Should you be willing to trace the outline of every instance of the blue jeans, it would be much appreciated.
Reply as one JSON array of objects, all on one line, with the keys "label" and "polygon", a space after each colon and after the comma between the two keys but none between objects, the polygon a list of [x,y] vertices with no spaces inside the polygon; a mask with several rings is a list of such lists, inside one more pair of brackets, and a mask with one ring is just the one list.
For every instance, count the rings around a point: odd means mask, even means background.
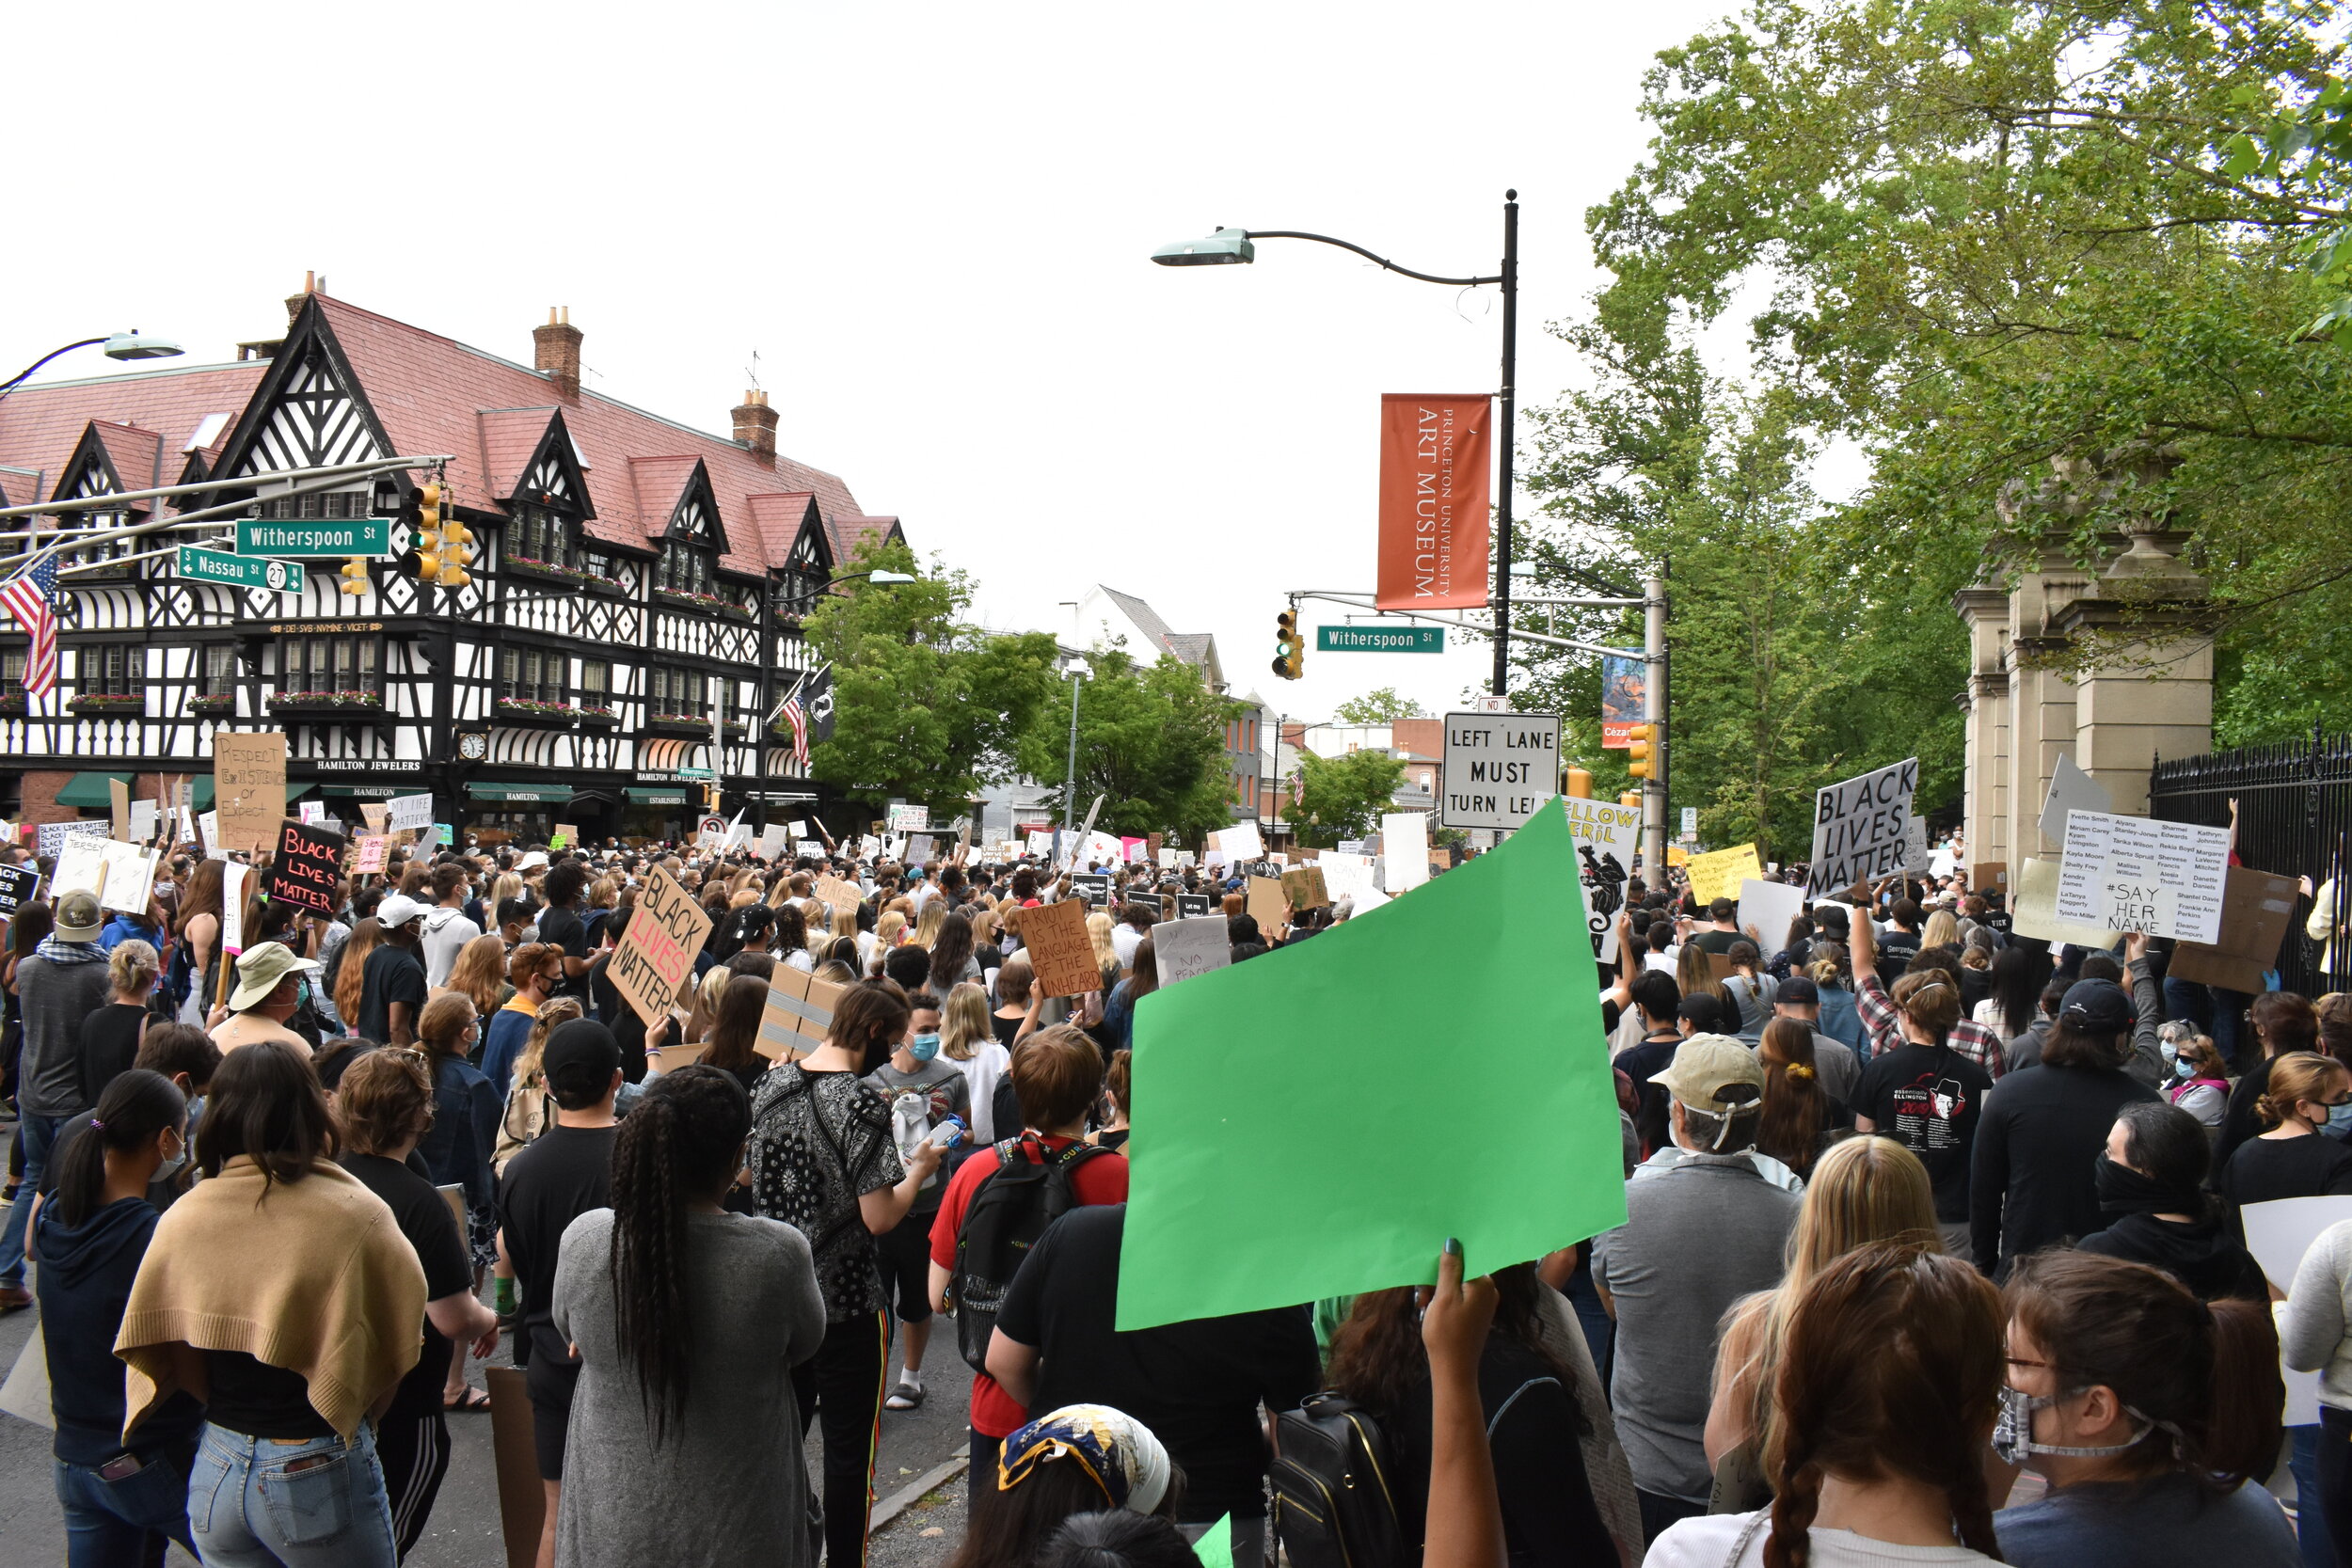
[{"label": "blue jeans", "polygon": [[2237,1059],[2239,1025],[2251,998],[2248,994],[2168,976],[2162,986],[2163,1009],[2168,1019],[2191,1022],[2213,1040],[2215,1047],[2234,1073],[2252,1063],[2240,1064]]},{"label": "blue jeans", "polygon": [[206,1568],[395,1568],[397,1560],[388,1498],[371,1429],[363,1423],[350,1445],[332,1435],[293,1442],[260,1439],[208,1423],[189,1479],[187,1518]]},{"label": "blue jeans", "polygon": [[23,1180],[18,1199],[7,1212],[5,1224],[0,1226],[0,1287],[22,1287],[24,1273],[26,1227],[51,1149],[65,1117],[23,1114],[18,1132],[24,1158]]},{"label": "blue jeans", "polygon": [[69,1568],[142,1568],[164,1561],[167,1537],[195,1554],[186,1516],[190,1452],[183,1448],[178,1451],[153,1454],[138,1472],[109,1481],[94,1468],[53,1459],[55,1487],[66,1523]]}]

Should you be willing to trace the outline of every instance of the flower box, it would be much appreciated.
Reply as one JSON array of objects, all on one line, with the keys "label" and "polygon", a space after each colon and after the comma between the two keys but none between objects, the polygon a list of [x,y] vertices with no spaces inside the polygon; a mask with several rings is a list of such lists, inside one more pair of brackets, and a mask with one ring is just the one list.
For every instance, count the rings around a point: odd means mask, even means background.
[{"label": "flower box", "polygon": [[198,695],[190,700],[190,710],[195,716],[207,717],[232,714],[236,706],[236,696],[232,693]]},{"label": "flower box", "polygon": [[143,715],[145,708],[144,693],[84,693],[71,698],[67,705],[69,711],[86,714],[117,715]]},{"label": "flower box", "polygon": [[647,729],[665,733],[707,736],[712,728],[707,717],[655,713],[648,716],[644,725]]},{"label": "flower box", "polygon": [[581,706],[577,711],[583,726],[607,728],[615,727],[621,722],[621,714],[612,708],[593,706]]},{"label": "flower box", "polygon": [[688,593],[658,587],[652,591],[654,601],[662,607],[718,615],[730,619],[747,622],[753,618],[754,611],[744,606],[714,594]]},{"label": "flower box", "polygon": [[24,715],[29,711],[28,696],[22,691],[0,694],[0,715]]},{"label": "flower box", "polygon": [[350,714],[356,717],[379,716],[384,708],[381,693],[363,691],[281,691],[271,696],[268,705],[272,713],[302,713]]},{"label": "flower box", "polygon": [[611,594],[619,593],[619,584],[581,568],[518,556],[510,555],[502,559],[501,569],[517,578],[558,583],[566,586]]},{"label": "flower box", "polygon": [[531,699],[499,698],[494,705],[494,716],[502,721],[561,727],[568,727],[579,715],[579,710],[569,704],[548,703]]}]

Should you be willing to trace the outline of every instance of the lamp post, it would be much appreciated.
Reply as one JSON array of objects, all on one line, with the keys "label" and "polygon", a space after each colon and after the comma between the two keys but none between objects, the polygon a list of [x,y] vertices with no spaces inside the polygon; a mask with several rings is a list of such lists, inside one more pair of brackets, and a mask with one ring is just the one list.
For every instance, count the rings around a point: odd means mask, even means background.
[{"label": "lamp post", "polygon": [[1084,681],[1091,676],[1090,667],[1081,660],[1073,660],[1064,667],[1064,673],[1072,677],[1073,698],[1066,768],[1065,798],[1061,828],[1057,834],[1055,861],[1059,863],[1065,834],[1074,835],[1075,768],[1078,738],[1079,702]]},{"label": "lamp post", "polygon": [[135,329],[130,332],[83,340],[65,345],[42,356],[16,375],[0,384],[1,399],[51,360],[80,348],[101,345],[107,357],[124,361],[181,356],[184,352],[181,345],[171,340],[142,335]]},{"label": "lamp post", "polygon": [[1432,275],[1406,268],[1349,241],[1310,232],[1221,228],[1205,239],[1163,245],[1152,253],[1152,261],[1168,267],[1254,263],[1256,240],[1298,239],[1333,245],[1355,253],[1388,270],[1419,280],[1456,287],[1500,284],[1502,301],[1500,404],[1501,409],[1495,569],[1490,600],[1494,654],[1490,690],[1498,698],[1507,693],[1514,515],[1513,508],[1518,207],[1516,189],[1506,191],[1503,208],[1503,251],[1500,274],[1463,277]]}]

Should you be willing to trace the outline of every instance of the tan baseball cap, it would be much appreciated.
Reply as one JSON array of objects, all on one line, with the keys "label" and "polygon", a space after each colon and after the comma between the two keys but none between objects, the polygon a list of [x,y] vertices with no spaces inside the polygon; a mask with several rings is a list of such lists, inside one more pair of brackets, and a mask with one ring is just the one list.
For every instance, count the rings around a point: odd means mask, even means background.
[{"label": "tan baseball cap", "polygon": [[1687,1108],[1716,1117],[1730,1115],[1760,1103],[1765,1081],[1764,1069],[1756,1053],[1740,1040],[1721,1034],[1698,1034],[1682,1040],[1668,1067],[1651,1077]]}]

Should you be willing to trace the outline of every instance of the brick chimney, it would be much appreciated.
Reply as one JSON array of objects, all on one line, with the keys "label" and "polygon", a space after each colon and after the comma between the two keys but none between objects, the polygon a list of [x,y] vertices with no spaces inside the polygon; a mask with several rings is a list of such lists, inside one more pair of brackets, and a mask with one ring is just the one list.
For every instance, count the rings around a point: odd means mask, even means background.
[{"label": "brick chimney", "polygon": [[568,323],[568,307],[550,308],[548,325],[534,328],[534,369],[548,375],[564,401],[576,401],[580,393],[582,331]]},{"label": "brick chimney", "polygon": [[302,290],[297,294],[288,297],[285,302],[290,326],[299,313],[312,293],[323,292],[321,282],[314,270],[307,270]]},{"label": "brick chimney", "polygon": [[743,403],[731,410],[734,440],[748,448],[755,459],[772,467],[776,453],[775,435],[780,417],[769,404],[769,396],[763,389],[747,390]]}]

